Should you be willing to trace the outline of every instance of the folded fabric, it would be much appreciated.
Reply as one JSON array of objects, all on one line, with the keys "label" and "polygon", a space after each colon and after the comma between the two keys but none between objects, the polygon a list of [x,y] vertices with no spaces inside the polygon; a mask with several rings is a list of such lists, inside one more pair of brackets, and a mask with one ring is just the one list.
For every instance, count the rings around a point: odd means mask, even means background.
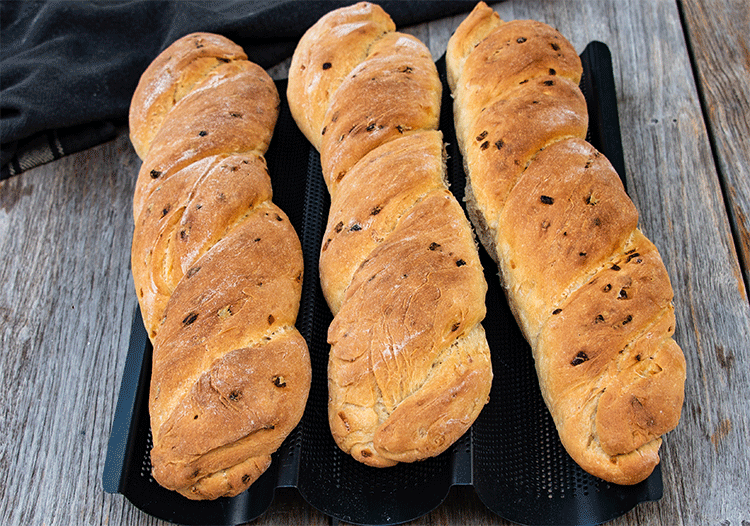
[{"label": "folded fabric", "polygon": [[[114,138],[118,124],[125,124],[130,99],[141,74],[157,54],[181,36],[196,31],[216,32],[225,35],[243,47],[251,60],[266,68],[276,65],[291,55],[299,38],[310,25],[325,13],[354,1],[265,0],[183,1],[136,0],[130,1],[0,1],[0,31],[2,38],[0,49],[0,125],[1,180],[37,165]],[[390,1],[377,2],[386,9],[399,27],[411,25],[470,11],[476,0]]]}]

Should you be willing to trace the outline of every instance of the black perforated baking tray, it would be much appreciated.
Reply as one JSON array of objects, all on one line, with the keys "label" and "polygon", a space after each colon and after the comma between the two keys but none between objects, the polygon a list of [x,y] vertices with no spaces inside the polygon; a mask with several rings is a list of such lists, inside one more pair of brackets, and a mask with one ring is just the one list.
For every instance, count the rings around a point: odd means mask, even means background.
[{"label": "black perforated baking tray", "polygon": [[[109,443],[103,479],[105,492],[121,493],[139,509],[158,518],[180,524],[209,525],[236,525],[254,520],[270,507],[278,488],[295,488],[311,506],[334,518],[356,524],[398,524],[418,518],[440,505],[453,485],[470,486],[491,511],[508,520],[525,525],[599,524],[625,514],[640,502],[658,500],[662,495],[662,480],[659,466],[647,480],[634,486],[615,486],[581,471],[564,450],[540,393],[531,352],[508,308],[494,262],[480,249],[488,285],[486,317],[483,323],[491,347],[494,377],[490,401],[470,430],[444,454],[425,461],[383,469],[369,468],[338,450],[328,428],[326,374],[329,347],[326,338],[331,316],[318,283],[318,256],[330,202],[320,168],[319,156],[295,125],[285,101],[286,81],[277,82],[283,105],[267,159],[274,187],[274,201],[287,213],[301,238],[305,261],[305,277],[298,326],[309,345],[314,377],[304,419],[273,456],[271,468],[240,496],[209,501],[191,501],[158,485],[151,477],[149,456],[151,439],[147,405],[152,351],[138,310],[135,314],[127,358]],[[605,43],[591,42],[581,54],[584,70],[581,86],[588,103],[590,123],[588,140],[608,157],[622,178],[624,166],[610,53]],[[437,64],[444,85],[441,124],[448,150],[448,172],[452,191],[463,204],[464,174],[454,135],[451,98],[445,79],[445,63],[442,57]]]}]

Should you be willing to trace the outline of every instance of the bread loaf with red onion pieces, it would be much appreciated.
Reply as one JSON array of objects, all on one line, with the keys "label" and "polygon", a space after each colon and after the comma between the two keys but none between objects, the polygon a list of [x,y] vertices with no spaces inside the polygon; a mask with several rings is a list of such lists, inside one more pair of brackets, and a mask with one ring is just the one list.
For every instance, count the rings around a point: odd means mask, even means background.
[{"label": "bread loaf with red onion pieces", "polygon": [[467,176],[466,192],[469,215],[483,244],[499,266],[501,278],[511,309],[533,351],[541,389],[566,451],[585,471],[616,484],[635,484],[647,478],[658,463],[662,436],[678,424],[684,397],[685,358],[672,337],[675,329],[672,286],[656,247],[638,230],[638,213],[608,159],[585,141],[588,124],[586,102],[578,87],[582,72],[581,62],[574,48],[559,32],[546,24],[529,20],[505,22],[481,1],[450,38],[446,56],[449,84],[453,93],[455,126]]},{"label": "bread loaf with red onion pieces", "polygon": [[379,467],[420,460],[442,453],[468,430],[488,400],[492,376],[489,348],[480,322],[484,319],[486,286],[473,233],[461,206],[447,188],[442,136],[438,129],[442,87],[430,52],[417,38],[397,32],[388,14],[374,4],[363,2],[328,13],[309,29],[299,43],[291,61],[287,93],[291,111],[301,130],[320,153],[323,173],[332,201],[320,253],[320,277],[322,289],[334,317],[327,336],[331,346],[328,372],[330,429],[340,448],[367,465]]},{"label": "bread loaf with red onion pieces", "polygon": [[300,421],[310,389],[311,370],[307,344],[294,326],[300,302],[303,267],[301,244],[287,216],[272,201],[272,186],[264,156],[272,136],[279,109],[279,95],[271,78],[233,43],[220,35],[197,33],[179,39],[159,55],[141,77],[130,107],[130,133],[135,149],[143,161],[136,185],[133,210],[135,222],[131,261],[136,292],[153,351],[149,406],[153,446],[150,457],[156,482],[191,499],[212,499],[242,493],[270,466],[271,455]]}]

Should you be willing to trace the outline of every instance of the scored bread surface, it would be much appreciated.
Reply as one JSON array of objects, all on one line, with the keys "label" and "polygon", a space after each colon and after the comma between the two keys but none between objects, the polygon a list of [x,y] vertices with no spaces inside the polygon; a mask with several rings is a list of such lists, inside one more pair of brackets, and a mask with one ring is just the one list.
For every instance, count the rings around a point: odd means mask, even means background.
[{"label": "scored bread surface", "polygon": [[143,161],[135,188],[133,210],[135,223],[131,260],[136,293],[154,353],[148,405],[154,446],[150,453],[155,481],[194,500],[236,495],[248,488],[269,466],[271,455],[301,419],[310,387],[311,373],[307,344],[294,326],[300,302],[303,263],[300,242],[287,216],[272,201],[271,181],[264,157],[279,113],[279,95],[273,82],[263,69],[248,60],[241,48],[222,36],[199,32],[181,38],[160,54],[143,74],[130,104],[130,138]]},{"label": "scored bread surface", "polygon": [[588,122],[586,104],[578,87],[582,72],[580,60],[571,44],[551,26],[531,20],[505,22],[481,1],[451,36],[446,55],[448,79],[454,98],[454,120],[467,178],[467,208],[480,240],[499,266],[501,278],[511,309],[533,351],[541,389],[565,448],[582,468],[606,481],[631,485],[647,478],[659,461],[660,437],[678,424],[684,396],[685,358],[672,337],[675,329],[672,286],[656,247],[637,229],[638,213],[609,161],[585,141]]},{"label": "scored bread surface", "polygon": [[363,2],[327,13],[301,39],[291,61],[287,92],[291,112],[303,132],[320,153],[323,175],[331,196],[331,205],[320,251],[320,277],[322,290],[334,316],[327,335],[330,348],[328,372],[330,429],[340,448],[368,466],[384,467],[425,459],[442,453],[466,432],[488,400],[492,376],[489,348],[480,322],[484,318],[486,286],[473,233],[460,205],[446,187],[443,139],[438,127],[442,87],[430,52],[417,38],[397,32],[391,19],[378,5]]}]

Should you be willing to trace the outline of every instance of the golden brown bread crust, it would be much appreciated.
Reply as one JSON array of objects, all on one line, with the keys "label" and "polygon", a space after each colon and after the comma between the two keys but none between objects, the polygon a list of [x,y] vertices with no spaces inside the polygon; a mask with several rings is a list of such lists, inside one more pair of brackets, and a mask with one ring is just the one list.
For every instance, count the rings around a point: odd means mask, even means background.
[{"label": "golden brown bread crust", "polygon": [[[470,217],[475,220],[483,243],[494,255],[494,239],[489,233],[498,230],[497,218],[510,192],[534,156],[552,142],[566,136],[585,136],[588,121],[585,100],[577,86],[570,81],[545,76],[528,82],[539,88],[512,91],[506,99],[499,99],[490,103],[467,128],[465,136],[469,138],[462,148],[465,153],[464,164],[472,167],[469,192],[472,198],[467,203]],[[537,122],[546,122],[548,126],[537,126]]]},{"label": "golden brown bread crust", "polygon": [[[442,143],[438,132],[433,132],[432,137],[423,133],[410,135],[388,142],[366,156],[346,174],[347,184],[340,187],[332,200],[329,216],[320,255],[320,271],[321,285],[326,294],[331,310],[335,313],[339,311],[346,291],[357,269],[366,258],[395,228],[404,213],[429,192],[444,188],[442,169]],[[356,236],[357,242],[350,242]]]},{"label": "golden brown bread crust", "polygon": [[[338,445],[360,462],[379,467],[420,460],[443,452],[471,426],[488,399],[492,376],[488,345],[480,321],[484,318],[486,285],[471,228],[461,208],[446,186],[442,134],[437,130],[442,88],[429,50],[414,37],[395,32],[389,17],[377,5],[362,3],[327,14],[303,36],[293,57],[289,73],[288,100],[299,125],[320,152],[324,177],[331,195],[331,207],[320,253],[321,287],[335,317],[327,333],[331,347],[329,363],[329,426]],[[345,47],[332,39],[334,35],[347,41]]]},{"label": "golden brown bread crust", "polygon": [[272,454],[301,419],[309,391],[311,372],[307,344],[294,326],[299,306],[303,266],[300,243],[288,218],[272,201],[271,182],[264,158],[277,117],[279,98],[272,80],[260,67],[247,61],[240,48],[219,35],[195,34],[179,39],[154,61],[142,78],[131,105],[131,134],[144,156],[134,198],[135,227],[132,250],[133,277],[145,325],[154,348],[149,405],[153,442],[151,458],[155,480],[191,499],[210,499],[240,494],[268,468]]},{"label": "golden brown bread crust", "polygon": [[159,186],[149,197],[146,208],[138,217],[133,235],[132,266],[145,325],[150,337],[154,337],[164,311],[174,289],[195,261],[198,254],[202,254],[223,236],[225,225],[232,224],[241,219],[249,210],[271,199],[271,184],[263,158],[255,155],[217,155],[205,158],[189,165]]},{"label": "golden brown bread crust", "polygon": [[142,76],[132,98],[129,116],[130,134],[131,140],[139,157],[144,158],[150,145],[166,114],[194,85],[198,81],[203,79],[211,70],[228,61],[248,59],[243,50],[223,36],[206,33],[194,33],[171,45],[152,62]]},{"label": "golden brown bread crust", "polygon": [[290,75],[297,79],[288,86],[288,99],[300,102],[296,104],[290,104],[290,110],[298,126],[315,148],[320,150],[321,132],[325,115],[328,109],[330,95],[336,91],[343,80],[366,56],[371,43],[384,34],[395,30],[395,25],[387,14],[378,6],[363,1],[344,10],[336,10],[329,13],[307,31],[303,39],[316,42],[316,46],[297,46],[290,65]]},{"label": "golden brown bread crust", "polygon": [[[182,98],[164,118],[148,149],[140,170],[134,196],[134,214],[136,218],[142,211],[146,197],[157,187],[179,170],[210,155],[254,152],[261,155],[267,150],[278,113],[279,98],[274,84],[262,68],[246,60],[238,60],[224,63],[213,69]],[[152,89],[159,89],[157,77],[153,80]],[[195,119],[196,114],[204,116],[201,120]]]},{"label": "golden brown bread crust", "polygon": [[[335,189],[336,185],[351,167],[368,152],[387,142],[413,130],[436,129],[442,88],[438,76],[433,74],[435,67],[428,49],[413,37],[394,32],[384,35],[371,45],[366,59],[353,69],[330,98],[328,110],[324,117],[320,152],[323,171],[329,179],[328,184]],[[408,93],[408,99],[398,101],[398,93]],[[359,100],[355,106],[351,100]]]},{"label": "golden brown bread crust", "polygon": [[[576,290],[605,265],[611,264],[612,255],[623,250],[637,225],[638,215],[621,182],[608,160],[582,139],[564,139],[552,144],[539,153],[510,193],[497,221],[496,253],[507,269],[503,274],[505,286],[523,306],[523,310],[515,313],[532,346],[544,323],[572,291]],[[552,249],[540,251],[541,246]]]},{"label": "golden brown bread crust", "polygon": [[456,31],[448,45],[447,66],[453,95],[456,129],[467,174],[467,205],[481,240],[498,264],[509,304],[533,351],[542,393],[567,451],[586,471],[613,483],[634,484],[648,477],[659,460],[660,437],[678,424],[684,395],[685,359],[672,337],[675,327],[671,284],[656,247],[637,229],[638,215],[609,161],[584,140],[587,127],[586,104],[577,86],[583,69],[573,47],[553,28],[535,21],[504,22],[481,1]]}]

